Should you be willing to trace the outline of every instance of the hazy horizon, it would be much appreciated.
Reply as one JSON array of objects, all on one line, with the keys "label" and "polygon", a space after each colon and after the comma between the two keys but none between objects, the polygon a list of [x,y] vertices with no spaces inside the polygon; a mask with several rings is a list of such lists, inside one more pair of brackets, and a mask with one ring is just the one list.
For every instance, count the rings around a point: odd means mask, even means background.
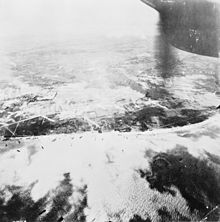
[{"label": "hazy horizon", "polygon": [[154,35],[158,18],[157,12],[143,4],[140,0],[114,0],[110,1],[96,0],[93,1],[85,0],[7,0],[0,0],[0,25],[2,30],[0,35],[1,41],[4,45],[4,40],[16,39],[34,36],[39,36],[43,38],[60,39],[65,39],[68,35],[74,37],[84,37],[89,38],[99,36],[114,36],[118,37],[125,36],[135,36],[142,37],[150,35]]}]

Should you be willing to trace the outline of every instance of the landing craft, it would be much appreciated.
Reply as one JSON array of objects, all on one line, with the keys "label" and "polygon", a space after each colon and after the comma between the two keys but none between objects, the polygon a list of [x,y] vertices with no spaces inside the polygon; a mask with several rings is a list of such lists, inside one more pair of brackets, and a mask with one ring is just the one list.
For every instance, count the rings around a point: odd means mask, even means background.
[{"label": "landing craft", "polygon": [[160,15],[160,30],[162,34],[170,44],[182,50],[206,56],[219,57],[220,53],[220,5],[217,1],[197,0],[140,0],[143,2],[158,11]]}]

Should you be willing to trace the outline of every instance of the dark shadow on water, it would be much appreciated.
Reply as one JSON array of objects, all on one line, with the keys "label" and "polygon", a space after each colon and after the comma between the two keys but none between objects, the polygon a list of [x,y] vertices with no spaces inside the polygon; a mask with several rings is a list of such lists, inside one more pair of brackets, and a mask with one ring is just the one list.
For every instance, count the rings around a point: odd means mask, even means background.
[{"label": "dark shadow on water", "polygon": [[[3,189],[0,190],[0,222],[22,221],[33,222],[42,221],[46,222],[71,221],[82,222],[86,221],[86,217],[83,210],[87,207],[87,186],[79,187],[75,187],[72,183],[69,173],[64,174],[64,179],[60,182],[56,188],[49,191],[51,192],[42,197],[38,200],[34,201],[31,196],[31,191],[34,186],[34,184],[28,188],[24,189],[23,187],[13,186],[7,186]],[[80,199],[76,199],[74,202],[70,201],[72,195],[78,195]],[[6,199],[7,194],[9,198]]]},{"label": "dark shadow on water", "polygon": [[220,211],[219,207],[220,203],[220,180],[219,169],[220,157],[209,153],[207,153],[207,159],[197,158],[191,155],[186,147],[176,147],[176,148],[163,153],[153,153],[149,151],[146,154],[146,158],[150,158],[150,170],[140,170],[140,176],[148,181],[151,189],[155,189],[162,193],[168,193],[175,196],[176,192],[172,188],[174,185],[178,189],[186,201],[191,211],[192,212],[196,210],[198,215],[201,219],[201,221],[219,221],[220,215]]}]

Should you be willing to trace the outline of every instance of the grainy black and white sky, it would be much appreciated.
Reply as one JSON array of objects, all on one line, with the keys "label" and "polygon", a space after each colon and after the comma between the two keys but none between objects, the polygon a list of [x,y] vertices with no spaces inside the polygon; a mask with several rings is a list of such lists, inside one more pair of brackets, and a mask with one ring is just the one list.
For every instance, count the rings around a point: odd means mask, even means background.
[{"label": "grainy black and white sky", "polygon": [[95,36],[99,35],[110,36],[118,36],[131,35],[144,36],[154,34],[156,24],[158,17],[157,12],[143,4],[140,0],[0,0],[0,22],[1,30],[0,37],[24,36],[35,35],[48,36],[51,38],[56,38],[57,36],[61,38],[67,34],[75,36]]}]

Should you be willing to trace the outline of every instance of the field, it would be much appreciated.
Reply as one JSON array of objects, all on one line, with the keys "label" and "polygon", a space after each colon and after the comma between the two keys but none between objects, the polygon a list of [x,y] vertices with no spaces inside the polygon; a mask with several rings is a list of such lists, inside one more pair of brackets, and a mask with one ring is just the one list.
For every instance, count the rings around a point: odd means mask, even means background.
[{"label": "field", "polygon": [[11,49],[2,54],[2,71],[7,74],[2,76],[0,82],[1,97],[0,110],[1,135],[7,138],[14,136],[24,136],[79,132],[95,130],[101,132],[114,130],[119,131],[141,131],[185,125],[200,122],[208,118],[219,104],[218,61],[214,59],[195,55],[177,50],[173,48],[168,59],[164,58],[160,53],[160,48],[153,38],[119,37],[103,38],[84,40],[80,39],[70,40],[63,42],[56,42],[44,45],[37,44],[30,48],[26,48],[21,45],[19,50]]},{"label": "field", "polygon": [[218,69],[218,60],[191,54],[172,48],[163,54],[161,38],[113,37],[102,37],[88,40],[79,39],[41,44],[37,42],[31,47],[25,47],[25,44],[17,43],[18,48],[9,47],[1,53],[0,106],[0,221],[7,222],[15,221],[78,222],[110,221],[114,222],[201,221],[218,221],[220,217],[220,149],[220,118],[219,109],[220,101]]}]

